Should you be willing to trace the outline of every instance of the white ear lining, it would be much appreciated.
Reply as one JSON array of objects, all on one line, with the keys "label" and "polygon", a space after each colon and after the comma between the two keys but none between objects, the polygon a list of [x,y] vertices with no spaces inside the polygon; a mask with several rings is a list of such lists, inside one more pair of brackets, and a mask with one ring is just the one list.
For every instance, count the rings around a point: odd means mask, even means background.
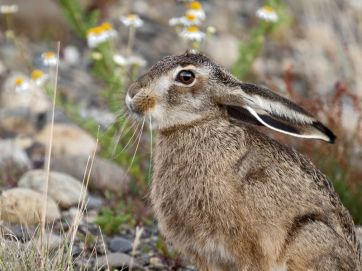
[{"label": "white ear lining", "polygon": [[311,135],[305,135],[297,134],[279,129],[272,126],[267,123],[259,117],[255,110],[248,106],[245,106],[245,110],[246,109],[261,123],[265,126],[273,130],[286,134],[297,137],[301,138],[318,139],[319,139],[330,142],[329,141],[331,140],[326,136],[318,135],[319,134]]},{"label": "white ear lining", "polygon": [[246,98],[247,97],[247,100],[258,108],[272,114],[278,115],[282,117],[285,117],[289,119],[294,120],[301,122],[310,124],[313,123],[314,119],[306,115],[305,115],[293,110],[290,110],[289,108],[277,101],[275,101],[271,102],[257,95],[250,97],[248,97],[250,95],[244,94],[244,98]]}]

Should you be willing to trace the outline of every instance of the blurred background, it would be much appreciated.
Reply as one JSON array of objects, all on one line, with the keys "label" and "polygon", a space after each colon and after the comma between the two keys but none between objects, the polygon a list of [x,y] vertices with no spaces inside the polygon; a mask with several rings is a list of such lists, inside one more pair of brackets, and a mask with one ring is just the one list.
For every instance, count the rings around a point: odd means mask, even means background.
[{"label": "blurred background", "polygon": [[203,52],[228,69],[241,80],[264,85],[304,107],[334,131],[337,136],[336,144],[330,145],[322,142],[296,139],[264,130],[268,135],[295,148],[309,157],[332,182],[341,199],[352,215],[356,225],[362,225],[362,0],[285,0],[248,1],[234,0],[221,1],[131,0],[2,0],[0,4],[0,158],[0,270],[112,270],[122,268],[144,270],[196,270],[186,259],[181,258],[159,235],[148,198],[148,191],[152,173],[152,145],[153,135],[146,120],[136,121],[128,114],[124,104],[124,96],[128,85],[163,56],[183,53],[190,48]]}]

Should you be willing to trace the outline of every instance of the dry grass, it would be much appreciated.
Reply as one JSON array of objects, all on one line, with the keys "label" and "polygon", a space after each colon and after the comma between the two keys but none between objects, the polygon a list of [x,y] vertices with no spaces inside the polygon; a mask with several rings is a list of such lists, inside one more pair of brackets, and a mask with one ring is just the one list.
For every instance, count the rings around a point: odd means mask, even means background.
[{"label": "dry grass", "polygon": [[[74,270],[75,263],[72,254],[77,232],[86,210],[86,194],[97,149],[96,147],[91,158],[89,156],[82,182],[83,186],[80,195],[77,210],[78,210],[67,233],[63,232],[60,237],[62,241],[56,247],[52,247],[52,241],[49,237],[53,230],[53,224],[47,224],[46,219],[47,203],[52,149],[53,133],[58,73],[58,63],[55,69],[51,123],[51,130],[50,134],[48,155],[46,158],[46,165],[45,169],[47,174],[43,192],[43,207],[40,226],[35,231],[28,242],[24,243],[17,239],[15,235],[5,229],[2,230],[0,236],[0,270],[24,271],[27,270],[31,271],[36,270],[46,271],[57,270]],[[25,224],[22,231],[27,232],[32,232]],[[58,41],[57,46],[58,59],[59,59],[60,43]],[[105,247],[104,241],[102,237],[103,246]],[[108,271],[110,269],[107,261]],[[98,146],[98,138],[96,146]]]}]

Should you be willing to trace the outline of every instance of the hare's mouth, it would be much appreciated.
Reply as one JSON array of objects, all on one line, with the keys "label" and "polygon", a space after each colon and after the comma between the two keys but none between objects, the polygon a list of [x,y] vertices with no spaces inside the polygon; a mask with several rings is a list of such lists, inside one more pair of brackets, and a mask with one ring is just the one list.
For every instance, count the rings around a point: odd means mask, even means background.
[{"label": "hare's mouth", "polygon": [[145,95],[141,94],[137,95],[132,98],[131,96],[127,94],[125,100],[128,109],[133,113],[140,116],[145,116],[151,109],[155,107],[156,103],[156,98],[151,95]]}]

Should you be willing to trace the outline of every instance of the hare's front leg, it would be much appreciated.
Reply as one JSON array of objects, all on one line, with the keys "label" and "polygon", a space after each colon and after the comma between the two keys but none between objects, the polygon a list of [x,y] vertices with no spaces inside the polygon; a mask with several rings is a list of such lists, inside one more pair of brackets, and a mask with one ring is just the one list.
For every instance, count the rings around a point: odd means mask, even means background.
[{"label": "hare's front leg", "polygon": [[334,229],[319,221],[314,221],[305,225],[292,235],[288,241],[289,243],[285,248],[285,262],[287,263],[288,271],[300,271],[304,270],[327,271],[347,271],[358,270],[358,259],[355,257],[351,247],[344,238],[337,234]]},{"label": "hare's front leg", "polygon": [[192,264],[196,265],[199,271],[213,271],[209,266],[206,261],[205,261],[196,253],[195,253],[188,251],[189,252],[184,254],[188,254],[188,258],[189,257]]}]

